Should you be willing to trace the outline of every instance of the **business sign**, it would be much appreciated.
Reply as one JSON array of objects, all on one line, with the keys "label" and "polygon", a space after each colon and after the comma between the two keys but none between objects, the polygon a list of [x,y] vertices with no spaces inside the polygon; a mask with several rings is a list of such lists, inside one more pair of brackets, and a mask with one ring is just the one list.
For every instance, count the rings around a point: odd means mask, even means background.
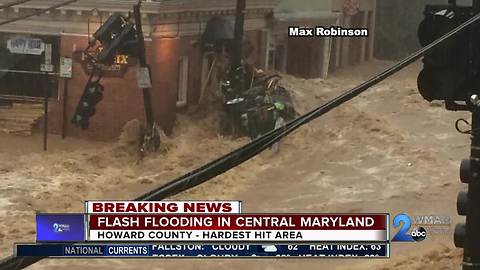
[{"label": "business sign", "polygon": [[7,49],[12,53],[16,54],[37,55],[41,55],[45,50],[45,45],[42,40],[38,38],[34,38],[24,37],[17,36],[12,38],[7,41]]},{"label": "business sign", "polygon": [[[111,65],[106,65],[98,63],[96,65],[103,73],[105,77],[123,77],[128,70],[132,66],[137,66],[137,59],[128,55],[120,55],[116,55],[114,59],[114,63]],[[82,63],[82,69],[88,74],[90,74],[94,68],[84,51],[74,51],[74,57],[75,61]],[[93,57],[101,51],[101,47],[97,47],[94,52],[89,52]]]}]

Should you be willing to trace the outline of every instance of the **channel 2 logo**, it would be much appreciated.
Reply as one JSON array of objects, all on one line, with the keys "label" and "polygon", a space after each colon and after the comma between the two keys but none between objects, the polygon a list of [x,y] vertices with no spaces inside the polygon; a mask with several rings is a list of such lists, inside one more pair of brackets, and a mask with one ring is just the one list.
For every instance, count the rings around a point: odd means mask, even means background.
[{"label": "channel 2 logo", "polygon": [[409,234],[412,224],[411,219],[408,215],[404,214],[400,214],[396,216],[393,221],[394,228],[399,228],[399,230],[392,240],[392,241],[397,242],[420,242],[426,239],[427,233],[424,227],[415,227]]},{"label": "channel 2 logo", "polygon": [[60,233],[65,232],[70,230],[70,225],[66,224],[63,224],[55,223],[51,226],[53,227],[53,231],[56,233]]}]

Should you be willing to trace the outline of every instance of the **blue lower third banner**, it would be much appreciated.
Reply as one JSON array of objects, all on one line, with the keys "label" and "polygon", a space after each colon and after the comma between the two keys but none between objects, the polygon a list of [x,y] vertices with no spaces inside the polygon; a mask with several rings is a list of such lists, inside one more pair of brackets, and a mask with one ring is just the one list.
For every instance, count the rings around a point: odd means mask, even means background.
[{"label": "blue lower third banner", "polygon": [[364,244],[332,244],[289,245],[282,244],[280,245],[233,245],[223,244],[215,245],[211,244],[203,245],[171,245],[149,244],[48,244],[15,244],[16,256],[23,257],[39,256],[44,257],[158,257],[238,257],[242,258],[261,257],[352,257],[363,258],[367,257],[390,258],[390,247],[388,243]]},{"label": "blue lower third banner", "polygon": [[36,238],[37,242],[83,242],[85,239],[85,218],[84,214],[37,214],[36,219]]}]

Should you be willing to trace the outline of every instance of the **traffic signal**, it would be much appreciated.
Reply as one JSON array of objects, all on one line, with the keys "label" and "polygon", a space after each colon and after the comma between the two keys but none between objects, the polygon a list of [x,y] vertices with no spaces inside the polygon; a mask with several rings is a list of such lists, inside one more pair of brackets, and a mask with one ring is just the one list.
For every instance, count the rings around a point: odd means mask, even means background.
[{"label": "traffic signal", "polygon": [[98,79],[98,81],[89,81],[86,86],[83,94],[78,104],[74,115],[72,119],[72,123],[79,126],[83,129],[88,129],[89,125],[89,121],[91,117],[95,114],[96,110],[95,108],[98,103],[103,99],[103,95],[104,87],[100,84]]},{"label": "traffic signal", "polygon": [[[456,225],[454,233],[454,243],[457,248],[465,248],[466,227],[466,223],[461,223]],[[457,201],[457,213],[462,216],[468,216],[468,192],[464,191],[458,192]],[[461,164],[460,169],[460,176],[461,182],[466,184],[470,183],[471,179],[471,159],[464,159]]]},{"label": "traffic signal", "polygon": [[99,41],[101,45],[101,50],[96,57],[96,61],[97,61],[103,64],[112,64],[116,55],[120,53],[123,54],[132,54],[135,52],[136,44],[136,31],[134,25],[125,18],[117,14],[113,14],[93,35],[95,41]]},{"label": "traffic signal", "polygon": [[100,43],[105,44],[112,42],[113,38],[112,34],[116,34],[120,33],[122,29],[124,24],[124,20],[123,19],[120,15],[116,14],[115,14],[111,16],[110,16],[104,24],[100,26],[100,27],[93,35],[94,38],[100,42]]},{"label": "traffic signal", "polygon": [[[423,68],[418,77],[418,89],[423,98],[428,101],[437,100],[442,100],[446,101],[446,107],[450,110],[467,110],[471,96],[480,84],[479,76],[473,76],[479,69],[478,60],[480,55],[472,47],[479,43],[475,33],[480,33],[478,26],[476,27],[471,27],[466,30],[443,42],[424,55],[423,64]],[[425,18],[421,23],[418,30],[418,38],[421,45],[425,47],[440,37],[449,32],[469,19],[473,16],[473,8],[453,5],[430,5],[425,8],[424,14]]]},{"label": "traffic signal", "polygon": [[206,23],[205,30],[201,37],[202,49],[204,51],[214,51],[221,52],[222,48],[228,51],[231,49],[232,42],[234,38],[234,27],[233,23],[226,18],[221,16],[214,16]]},{"label": "traffic signal", "polygon": [[[460,176],[461,182],[468,185],[465,191],[461,191],[457,197],[457,211],[459,215],[466,217],[464,222],[455,226],[454,239],[455,246],[463,249],[463,270],[480,270],[480,186],[480,104],[479,100],[480,90],[480,24],[477,22],[459,32],[430,49],[424,56],[423,63],[424,68],[420,73],[418,79],[418,87],[421,95],[428,101],[437,100],[445,100],[446,110],[463,110],[472,112],[472,121],[468,132],[471,136],[471,153],[470,158],[462,161],[460,168]],[[425,17],[418,30],[418,37],[422,46],[427,46],[445,34],[451,31],[480,13],[480,0],[473,0],[471,6],[457,6],[455,1],[449,1],[449,5],[428,5],[424,11]]]},{"label": "traffic signal", "polygon": [[[459,215],[466,217],[466,222],[460,223],[455,227],[454,238],[454,242],[456,247],[464,249],[464,270],[476,270],[480,269],[480,253],[478,247],[480,236],[478,229],[480,215],[478,211],[478,196],[480,189],[478,181],[480,164],[480,160],[478,157],[478,146],[479,139],[477,133],[472,136],[472,151],[470,159],[465,159],[461,162],[460,173],[461,182],[468,185],[468,188],[464,191],[459,192],[457,199],[457,211]],[[480,123],[478,118],[471,127],[474,128]]]}]

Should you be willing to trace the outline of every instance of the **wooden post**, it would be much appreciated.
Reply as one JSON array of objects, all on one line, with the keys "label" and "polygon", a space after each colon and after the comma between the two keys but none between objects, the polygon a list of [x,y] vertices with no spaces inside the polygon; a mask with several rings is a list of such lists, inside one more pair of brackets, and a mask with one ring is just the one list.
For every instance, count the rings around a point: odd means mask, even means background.
[{"label": "wooden post", "polygon": [[282,52],[280,54],[280,64],[281,70],[279,70],[283,73],[287,73],[288,54],[288,38],[287,38],[281,47],[282,48]]},{"label": "wooden post", "polygon": [[[341,38],[336,37],[335,40],[335,69],[338,69],[340,66],[341,62]],[[341,17],[339,16],[338,15],[335,26],[339,26],[341,21]]]},{"label": "wooden post", "polygon": [[323,47],[321,73],[321,77],[322,79],[326,79],[328,75],[330,62],[332,45],[332,37],[325,37],[323,40]]},{"label": "wooden post", "polygon": [[45,75],[47,80],[45,84],[43,85],[44,89],[44,118],[43,137],[43,150],[46,151],[47,151],[48,131],[48,111],[49,93],[49,89],[50,85],[49,80],[50,79],[48,74],[46,72]]},{"label": "wooden post", "polygon": [[[367,58],[371,58],[369,56],[367,57],[366,53],[367,45],[369,41],[369,37],[363,37],[361,41],[360,56],[360,63],[364,63]],[[367,10],[363,12],[362,23],[362,28],[368,28],[369,11]],[[373,33],[369,33],[370,35]]]},{"label": "wooden post", "polygon": [[270,43],[269,38],[269,34],[268,30],[260,30],[259,33],[260,37],[259,52],[260,61],[259,62],[260,66],[263,70],[267,70],[268,68],[269,54],[269,47]]},{"label": "wooden post", "polygon": [[68,80],[66,77],[64,80],[63,99],[63,104],[62,129],[62,139],[64,139],[66,138],[67,120],[67,111],[68,93]]},{"label": "wooden post", "polygon": [[[351,38],[347,37],[343,38],[342,37],[343,42],[342,46],[341,65],[343,67],[347,66],[350,62],[350,44]],[[344,13],[343,27],[346,28],[351,28],[352,22],[352,16],[345,14]]]}]

